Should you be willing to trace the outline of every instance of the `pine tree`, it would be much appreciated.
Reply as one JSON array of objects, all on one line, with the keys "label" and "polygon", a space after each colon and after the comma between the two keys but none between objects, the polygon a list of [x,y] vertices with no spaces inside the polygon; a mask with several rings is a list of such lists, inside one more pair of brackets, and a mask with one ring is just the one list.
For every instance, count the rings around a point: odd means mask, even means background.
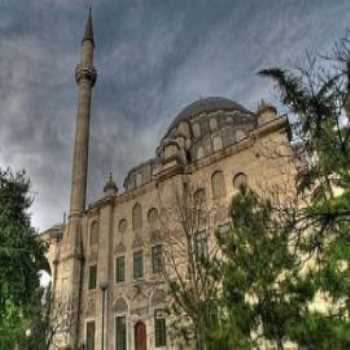
[{"label": "pine tree", "polygon": [[302,316],[305,311],[306,304],[312,295],[312,291],[307,284],[302,285],[298,277],[300,260],[291,248],[290,244],[293,233],[293,226],[287,225],[289,218],[284,216],[284,211],[276,210],[270,198],[262,198],[256,193],[243,185],[239,193],[232,199],[231,214],[232,223],[230,230],[224,235],[217,232],[217,239],[222,255],[216,262],[217,276],[221,276],[223,289],[222,294],[218,301],[218,317],[217,322],[213,329],[211,342],[213,350],[220,343],[222,349],[252,349],[257,347],[262,339],[269,340],[276,345],[278,349],[283,349],[283,343],[289,339],[289,328],[293,321],[297,322]]},{"label": "pine tree", "polygon": [[260,74],[273,79],[277,84],[284,104],[298,119],[298,135],[302,151],[311,159],[298,181],[299,197],[303,203],[293,211],[297,213],[294,225],[301,239],[297,248],[299,256],[307,256],[314,262],[307,265],[310,286],[314,291],[315,297],[323,297],[327,306],[325,310],[309,307],[305,317],[291,328],[290,335],[299,344],[311,349],[348,349],[350,345],[350,325],[349,321],[350,303],[350,151],[350,126],[349,122],[350,110],[350,54],[349,39],[345,38],[338,44],[330,57],[312,58],[306,68],[290,70],[276,68],[264,70]]}]

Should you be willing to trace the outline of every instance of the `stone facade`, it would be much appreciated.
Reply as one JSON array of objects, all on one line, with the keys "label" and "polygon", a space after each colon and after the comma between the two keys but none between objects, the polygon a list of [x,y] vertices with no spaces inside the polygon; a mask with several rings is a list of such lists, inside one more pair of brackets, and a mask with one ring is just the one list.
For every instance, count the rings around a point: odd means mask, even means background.
[{"label": "stone facade", "polygon": [[[201,189],[210,210],[209,220],[213,228],[228,222],[228,210],[232,196],[237,193],[240,182],[247,182],[259,191],[273,191],[275,185],[291,186],[295,173],[295,166],[285,157],[280,156],[282,152],[292,153],[289,143],[289,127],[287,117],[279,116],[273,107],[265,106],[255,113],[228,99],[215,97],[200,100],[185,108],[174,120],[157,147],[154,158],[130,170],[124,182],[124,191],[119,192],[111,176],[104,188],[104,195],[85,209],[88,139],[88,126],[91,98],[91,90],[97,77],[92,64],[94,42],[91,22],[83,41],[82,57],[77,80],[81,94],[77,119],[81,121],[76,134],[75,147],[84,149],[80,153],[75,152],[73,163],[71,211],[66,225],[57,225],[42,234],[43,239],[50,243],[48,256],[52,274],[55,297],[68,302],[74,324],[69,337],[63,331],[59,336],[63,348],[87,347],[89,340],[94,339],[94,349],[117,349],[117,341],[122,342],[125,335],[128,350],[160,349],[181,349],[171,335],[165,315],[160,312],[169,301],[161,274],[154,269],[154,247],[162,243],[162,215],[164,206],[171,206],[175,195],[174,190],[189,184],[193,190]],[[165,323],[166,345],[162,338]],[[84,63],[88,65],[87,73],[83,75]],[[209,245],[213,244],[213,232],[209,239]]]}]

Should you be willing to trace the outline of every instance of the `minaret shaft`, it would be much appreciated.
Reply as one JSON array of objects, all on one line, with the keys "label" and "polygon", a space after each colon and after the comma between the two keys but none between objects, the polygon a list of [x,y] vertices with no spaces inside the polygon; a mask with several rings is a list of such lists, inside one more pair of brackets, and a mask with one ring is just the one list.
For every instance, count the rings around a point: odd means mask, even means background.
[{"label": "minaret shaft", "polygon": [[78,214],[85,209],[86,199],[87,180],[88,160],[89,138],[90,112],[92,91],[91,90],[91,86],[89,82],[82,82],[79,87],[79,102],[76,122],[76,126],[74,150],[72,174],[71,194],[70,203],[70,215],[74,214]]},{"label": "minaret shaft", "polygon": [[93,64],[94,42],[89,38],[82,40],[81,55],[81,60],[77,67],[75,76],[78,87],[78,107],[76,121],[75,139],[73,159],[72,176],[70,203],[70,216],[74,215],[78,215],[85,210],[87,185],[88,164],[90,113],[91,107],[92,89],[95,83],[97,74]]}]

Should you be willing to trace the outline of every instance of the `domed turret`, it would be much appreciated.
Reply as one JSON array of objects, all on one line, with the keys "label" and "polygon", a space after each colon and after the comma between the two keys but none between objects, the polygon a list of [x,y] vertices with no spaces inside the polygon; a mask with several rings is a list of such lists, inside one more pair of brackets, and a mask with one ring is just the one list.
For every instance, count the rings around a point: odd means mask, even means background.
[{"label": "domed turret", "polygon": [[110,172],[109,177],[105,185],[103,190],[106,195],[113,195],[117,193],[118,193],[118,188],[113,178],[112,172]]}]

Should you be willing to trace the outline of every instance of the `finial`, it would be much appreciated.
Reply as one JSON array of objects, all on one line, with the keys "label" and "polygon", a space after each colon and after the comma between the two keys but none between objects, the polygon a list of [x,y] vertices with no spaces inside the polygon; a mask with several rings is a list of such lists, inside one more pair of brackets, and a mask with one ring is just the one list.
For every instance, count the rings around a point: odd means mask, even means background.
[{"label": "finial", "polygon": [[87,40],[91,41],[93,45],[94,46],[95,46],[94,37],[93,27],[92,12],[92,7],[93,6],[89,5],[89,11],[88,18],[86,23],[85,32],[82,41],[83,42]]},{"label": "finial", "polygon": [[111,172],[110,170],[108,179],[104,187],[104,193],[106,193],[108,195],[112,195],[117,193],[118,192],[118,188],[113,178],[112,170]]}]

